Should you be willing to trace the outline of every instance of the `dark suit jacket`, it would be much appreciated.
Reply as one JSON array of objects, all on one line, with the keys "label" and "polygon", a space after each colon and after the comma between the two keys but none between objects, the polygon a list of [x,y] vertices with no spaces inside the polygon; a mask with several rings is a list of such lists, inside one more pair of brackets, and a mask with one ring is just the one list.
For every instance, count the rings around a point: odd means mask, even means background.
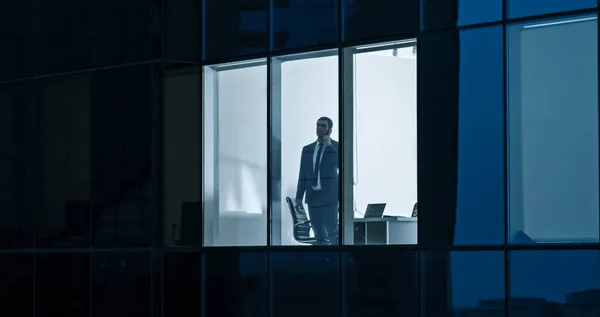
[{"label": "dark suit jacket", "polygon": [[313,157],[317,141],[303,147],[301,157],[300,168],[297,188],[296,199],[301,200],[306,192],[306,203],[309,204],[313,203],[318,204],[333,204],[338,202],[339,185],[338,180],[338,176],[339,160],[338,155],[339,143],[332,140],[330,146],[325,147],[320,165],[320,177],[322,193],[322,200],[317,202],[312,200],[311,196],[313,179]]}]

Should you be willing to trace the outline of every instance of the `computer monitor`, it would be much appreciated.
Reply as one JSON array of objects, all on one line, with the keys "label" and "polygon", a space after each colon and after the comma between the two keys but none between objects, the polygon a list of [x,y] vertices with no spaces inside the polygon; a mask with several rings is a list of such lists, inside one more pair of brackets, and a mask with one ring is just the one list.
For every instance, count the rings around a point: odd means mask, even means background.
[{"label": "computer monitor", "polygon": [[386,203],[377,203],[375,204],[368,204],[364,217],[365,218],[382,218],[386,205]]}]

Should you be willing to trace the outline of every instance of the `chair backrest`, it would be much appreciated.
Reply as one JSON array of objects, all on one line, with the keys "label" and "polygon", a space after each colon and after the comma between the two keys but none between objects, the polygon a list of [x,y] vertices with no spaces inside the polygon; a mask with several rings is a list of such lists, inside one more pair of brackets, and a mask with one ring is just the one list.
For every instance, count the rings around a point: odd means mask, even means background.
[{"label": "chair backrest", "polygon": [[293,234],[295,239],[299,242],[305,242],[310,239],[310,232],[311,226],[307,216],[304,209],[295,209],[294,203],[290,197],[287,197],[286,200],[287,204],[290,211],[293,222]]}]

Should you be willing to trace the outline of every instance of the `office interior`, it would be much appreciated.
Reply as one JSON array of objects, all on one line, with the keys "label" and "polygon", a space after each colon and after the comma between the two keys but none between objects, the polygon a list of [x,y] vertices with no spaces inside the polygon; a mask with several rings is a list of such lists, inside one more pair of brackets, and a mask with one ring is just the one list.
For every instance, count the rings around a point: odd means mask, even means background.
[{"label": "office interior", "polygon": [[[269,231],[272,245],[312,245],[309,213],[298,214],[294,204],[302,146],[315,142],[315,122],[325,115],[334,121],[331,138],[340,142],[345,150],[339,156],[346,170],[339,170],[344,200],[340,204],[339,220],[345,244],[416,244],[418,211],[417,194],[416,39],[343,49],[343,57],[338,56],[338,50],[321,51],[294,55],[273,57],[269,68],[265,59],[203,67],[202,113],[203,237],[205,246],[266,246]],[[340,58],[343,62],[343,82],[340,84]],[[271,212],[271,229],[267,229],[269,207]],[[340,87],[345,94],[340,103]],[[268,200],[269,181],[272,201]],[[267,87],[269,69],[271,88]],[[342,128],[345,136],[339,139]],[[345,109],[340,116],[340,105]]]}]

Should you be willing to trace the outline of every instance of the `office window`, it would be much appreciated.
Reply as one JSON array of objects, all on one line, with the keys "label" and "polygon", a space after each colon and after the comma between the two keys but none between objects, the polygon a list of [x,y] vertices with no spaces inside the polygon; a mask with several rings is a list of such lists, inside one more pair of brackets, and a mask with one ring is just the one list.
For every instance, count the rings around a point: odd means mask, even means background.
[{"label": "office window", "polygon": [[356,41],[374,38],[379,38],[414,33],[418,31],[419,25],[419,0],[408,0],[404,1],[390,0],[380,0],[376,2],[365,0],[338,0],[343,2],[344,36],[343,41]]},{"label": "office window", "polygon": [[[35,179],[36,243],[40,248],[89,247],[91,234],[90,228],[93,175],[92,170],[93,145],[92,134],[92,116],[93,106],[90,97],[91,86],[89,72],[79,75],[36,80],[35,105],[36,109],[35,136],[36,169],[33,170]],[[107,116],[107,120],[115,119]]]},{"label": "office window", "polygon": [[146,0],[130,0],[126,1],[116,0],[89,0],[90,4],[91,18],[89,24],[91,35],[91,61],[92,67],[147,61],[151,60],[153,56],[153,17],[154,5],[152,1]]},{"label": "office window", "polygon": [[271,9],[272,21],[272,49],[276,50],[315,46],[336,43],[338,39],[338,0],[273,0]]},{"label": "office window", "polygon": [[38,1],[30,0],[5,0],[0,5],[0,80],[6,80],[29,77],[33,74],[35,66],[33,62],[34,50],[34,32],[33,28],[34,12],[34,4]]},{"label": "office window", "polygon": [[514,251],[509,254],[510,262],[510,289],[509,316],[594,316],[600,313],[597,303],[600,292],[600,252],[596,250],[555,250],[551,251],[534,250],[530,251]]},{"label": "office window", "polygon": [[33,81],[28,81],[0,85],[0,220],[0,249],[17,248],[28,248],[33,246],[34,241],[34,193],[35,149],[34,142],[35,136],[33,100]]},{"label": "office window", "polygon": [[165,316],[183,316],[187,315],[194,316],[201,316],[202,312],[202,297],[201,293],[202,285],[202,254],[199,252],[164,252],[164,258],[163,299]]},{"label": "office window", "polygon": [[508,29],[508,141],[510,241],[514,243],[562,243],[599,242],[598,161],[598,83],[597,20],[595,15],[563,18],[556,20],[545,20],[512,25]]},{"label": "office window", "polygon": [[505,232],[504,216],[505,211],[504,150],[504,128],[503,35],[502,26],[461,30],[459,36],[460,59],[459,63],[458,120],[458,188],[456,208],[456,221],[453,245],[495,245],[504,244]]},{"label": "office window", "polygon": [[507,18],[518,18],[528,16],[545,14],[575,10],[593,8],[597,6],[597,0],[530,0],[526,1],[518,0],[505,0],[507,8]]},{"label": "office window", "polygon": [[90,308],[90,253],[36,253],[35,258],[35,312],[37,317],[50,317],[58,315],[63,316],[89,316]]},{"label": "office window", "polygon": [[344,244],[370,245],[377,244],[417,244],[417,218],[418,214],[417,191],[417,59],[416,40],[398,42],[377,44],[368,46],[345,49],[344,62],[344,107],[353,113],[351,125],[345,117],[344,128],[352,139],[353,154],[352,175],[346,170],[344,182],[352,182],[354,199],[352,209],[345,205],[344,220]]},{"label": "office window", "polygon": [[504,251],[459,251],[447,252],[439,251],[437,252],[426,252],[421,255],[421,288],[422,300],[421,305],[423,314],[429,316],[444,316],[452,311],[454,316],[504,316],[505,308],[505,278]]},{"label": "office window", "polygon": [[181,0],[177,1],[167,1],[162,4],[164,11],[164,36],[165,60],[172,61],[197,62],[202,59],[202,25],[202,1],[192,0]]},{"label": "office window", "polygon": [[269,316],[268,304],[267,263],[267,253],[249,252],[240,253],[232,251],[209,250],[204,256],[205,301],[206,299],[205,316],[209,317],[232,316]]},{"label": "office window", "polygon": [[419,316],[420,291],[418,274],[419,270],[419,264],[418,253],[413,251],[378,251],[366,250],[342,253],[343,289],[346,317],[379,316],[398,316],[415,317]]},{"label": "office window", "polygon": [[218,0],[205,0],[204,9],[205,24],[204,35],[204,58],[210,60],[262,53],[268,51],[269,39],[267,28],[267,11],[269,8],[269,0],[232,0],[228,1]]},{"label": "office window", "polygon": [[336,252],[275,252],[270,254],[271,294],[271,316],[278,317],[325,316],[332,317],[340,316],[339,307],[339,268],[340,254]]},{"label": "office window", "polygon": [[447,29],[459,26],[498,21],[502,20],[502,0],[488,0],[484,1],[476,0],[423,0],[421,9],[422,15],[422,29],[426,30]]},{"label": "office window", "polygon": [[[337,50],[332,50],[272,58],[271,78],[271,167],[272,200],[271,245],[338,245],[338,155],[339,144],[338,97],[338,61]],[[318,162],[319,169],[314,169]]]},{"label": "office window", "polygon": [[34,271],[33,254],[19,253],[21,254],[6,254],[0,255],[0,285],[4,285],[0,290],[0,302],[2,302],[1,310],[3,315],[19,317],[29,317],[33,316],[34,306]]},{"label": "office window", "polygon": [[171,247],[176,246],[201,248],[203,234],[201,196],[204,191],[201,184],[203,169],[200,145],[202,141],[201,137],[202,115],[201,111],[202,98],[201,81],[202,71],[201,67],[191,67],[187,68],[178,68],[166,70],[163,89],[163,156],[163,177],[164,221],[163,225],[165,245]]},{"label": "office window", "polygon": [[266,60],[254,60],[234,64],[210,66],[204,67],[203,108],[203,132],[204,162],[203,180],[204,200],[204,245],[213,246],[266,245],[267,239],[267,77]]}]

